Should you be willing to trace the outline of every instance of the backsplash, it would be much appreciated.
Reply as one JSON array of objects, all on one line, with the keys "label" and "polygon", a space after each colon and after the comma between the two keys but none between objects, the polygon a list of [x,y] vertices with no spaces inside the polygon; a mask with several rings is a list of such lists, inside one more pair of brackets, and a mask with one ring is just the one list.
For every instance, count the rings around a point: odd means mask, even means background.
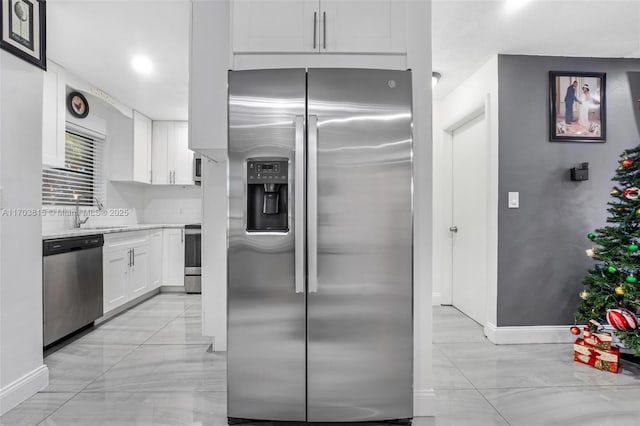
[{"label": "backsplash", "polygon": [[[97,213],[97,209],[85,207],[81,209],[81,219],[91,215],[89,220],[83,227],[130,225],[143,223],[150,224],[179,224],[202,223],[201,187],[164,186],[160,187],[144,186],[115,182],[108,182],[107,187],[107,198],[104,206],[106,211],[101,215]],[[42,217],[42,226],[43,234],[61,230],[71,229],[75,220],[72,207],[58,208],[51,207],[46,210],[56,212]]]},{"label": "backsplash", "polygon": [[202,191],[200,187],[162,186],[164,187],[150,187],[145,189],[144,216],[144,223],[183,223],[185,224],[202,222]]}]

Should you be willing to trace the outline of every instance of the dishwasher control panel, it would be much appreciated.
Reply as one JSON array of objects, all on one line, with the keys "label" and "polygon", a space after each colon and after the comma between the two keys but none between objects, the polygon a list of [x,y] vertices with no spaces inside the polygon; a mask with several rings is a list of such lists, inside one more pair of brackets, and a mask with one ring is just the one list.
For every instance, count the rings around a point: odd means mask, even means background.
[{"label": "dishwasher control panel", "polygon": [[69,252],[78,250],[82,250],[92,248],[104,246],[104,239],[103,235],[88,235],[88,236],[64,238],[45,240],[43,242],[43,256],[47,256]]}]

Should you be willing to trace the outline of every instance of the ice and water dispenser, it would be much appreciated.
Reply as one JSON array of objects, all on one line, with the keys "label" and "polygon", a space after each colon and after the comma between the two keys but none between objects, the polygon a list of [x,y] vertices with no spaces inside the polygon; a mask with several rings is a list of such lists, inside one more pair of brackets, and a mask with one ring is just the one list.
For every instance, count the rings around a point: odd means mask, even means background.
[{"label": "ice and water dispenser", "polygon": [[288,232],[288,158],[253,158],[247,160],[247,217],[246,224],[248,232]]}]

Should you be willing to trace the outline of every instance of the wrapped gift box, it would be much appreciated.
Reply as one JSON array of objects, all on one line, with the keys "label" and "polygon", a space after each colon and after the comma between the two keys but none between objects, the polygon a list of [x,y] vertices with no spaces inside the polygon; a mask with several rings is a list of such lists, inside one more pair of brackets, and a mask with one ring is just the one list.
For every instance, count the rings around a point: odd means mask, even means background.
[{"label": "wrapped gift box", "polygon": [[617,373],[619,366],[619,356],[620,352],[618,348],[601,349],[586,343],[584,339],[578,338],[574,344],[574,360],[601,370]]},{"label": "wrapped gift box", "polygon": [[613,337],[611,333],[602,331],[592,332],[589,330],[589,326],[586,326],[583,332],[585,345],[593,347],[604,350],[610,350],[612,347]]}]

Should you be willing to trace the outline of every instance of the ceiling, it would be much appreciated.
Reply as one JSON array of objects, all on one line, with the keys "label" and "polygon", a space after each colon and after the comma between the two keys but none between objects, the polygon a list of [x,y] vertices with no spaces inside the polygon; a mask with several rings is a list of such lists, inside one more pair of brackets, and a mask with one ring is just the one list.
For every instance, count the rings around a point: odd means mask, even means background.
[{"label": "ceiling", "polygon": [[[137,110],[155,120],[188,120],[188,101],[189,37],[191,0],[48,0],[47,5],[47,57],[127,106]],[[133,55],[143,54],[149,57],[154,65],[150,76],[143,76],[135,72],[131,65]]]},{"label": "ceiling", "polygon": [[[188,58],[191,0],[48,0],[47,5],[48,57],[124,104],[156,120],[186,120],[188,113]],[[497,53],[543,55],[607,57],[640,57],[640,0],[433,0],[432,20],[433,70],[442,73],[442,78],[434,93],[436,99],[442,98]],[[143,53],[153,61],[154,71],[148,78],[137,74],[131,66],[132,56]],[[521,2],[523,7],[516,11],[507,11],[507,2]]]},{"label": "ceiling", "polygon": [[[433,70],[441,73],[442,77],[434,93],[434,99],[442,98],[497,53],[562,56],[608,57],[640,57],[640,0],[617,1],[613,0],[535,0],[531,1],[515,0],[466,0],[432,0],[432,27]],[[520,2],[521,6],[517,11],[508,7]]]}]

